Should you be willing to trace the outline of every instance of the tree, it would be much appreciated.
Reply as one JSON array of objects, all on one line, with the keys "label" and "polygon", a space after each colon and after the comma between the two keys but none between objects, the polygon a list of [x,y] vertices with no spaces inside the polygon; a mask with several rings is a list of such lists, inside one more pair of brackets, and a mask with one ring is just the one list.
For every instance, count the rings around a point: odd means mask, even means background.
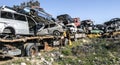
[{"label": "tree", "polygon": [[19,4],[21,5],[13,5],[13,10],[14,8],[17,12],[19,9],[22,9],[26,7],[38,6],[39,7],[40,6],[40,2],[37,0],[38,1],[30,0],[29,2],[24,2]]}]

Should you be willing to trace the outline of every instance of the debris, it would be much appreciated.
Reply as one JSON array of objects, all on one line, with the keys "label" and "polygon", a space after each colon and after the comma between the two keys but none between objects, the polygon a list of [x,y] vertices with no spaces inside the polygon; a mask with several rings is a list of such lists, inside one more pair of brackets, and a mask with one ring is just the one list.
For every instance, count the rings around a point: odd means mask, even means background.
[{"label": "debris", "polygon": [[22,62],[21,65],[28,65],[26,63]]}]

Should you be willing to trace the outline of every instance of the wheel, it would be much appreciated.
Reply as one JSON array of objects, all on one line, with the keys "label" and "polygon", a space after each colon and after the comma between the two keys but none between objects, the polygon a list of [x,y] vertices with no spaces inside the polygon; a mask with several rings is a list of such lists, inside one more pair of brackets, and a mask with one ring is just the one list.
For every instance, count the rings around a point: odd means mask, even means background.
[{"label": "wheel", "polygon": [[36,56],[38,52],[38,47],[33,43],[28,43],[28,45],[26,47],[26,55],[29,56]]},{"label": "wheel", "polygon": [[61,34],[59,31],[55,31],[54,30],[53,35],[58,36],[62,35]]}]

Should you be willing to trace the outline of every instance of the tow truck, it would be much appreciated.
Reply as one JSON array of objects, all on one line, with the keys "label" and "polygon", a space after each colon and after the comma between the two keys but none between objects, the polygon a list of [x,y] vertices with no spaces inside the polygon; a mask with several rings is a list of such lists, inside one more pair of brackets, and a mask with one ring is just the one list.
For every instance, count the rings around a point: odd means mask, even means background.
[{"label": "tow truck", "polygon": [[[0,32],[0,55],[1,57],[10,56],[26,56],[24,55],[29,56],[36,55],[38,52],[38,47],[41,46],[45,47],[46,44],[47,46],[47,44],[52,46],[56,44],[60,44],[63,43],[64,45],[64,42],[59,42],[62,40],[61,37],[62,36],[47,35],[41,36],[43,35],[36,35],[37,30],[39,29],[39,25],[36,24],[36,22],[35,18],[37,18],[37,16],[34,18],[33,19],[34,15],[33,14],[29,15],[24,14],[20,13],[19,13],[16,11],[8,7],[5,6],[1,8],[0,11],[1,16],[0,17],[0,29],[1,27]],[[31,23],[32,22],[34,23]]]}]

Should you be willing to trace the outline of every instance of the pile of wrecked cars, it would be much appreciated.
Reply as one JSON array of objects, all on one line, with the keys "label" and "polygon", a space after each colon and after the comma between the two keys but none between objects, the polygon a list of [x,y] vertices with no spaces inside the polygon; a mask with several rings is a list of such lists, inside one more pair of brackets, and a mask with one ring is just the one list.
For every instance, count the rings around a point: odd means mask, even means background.
[{"label": "pile of wrecked cars", "polygon": [[[14,9],[7,6],[2,6],[0,9],[0,55],[1,57],[10,56],[28,56],[36,55],[38,52],[38,47],[43,46],[44,48],[46,44],[48,45],[55,46],[53,45],[67,44],[68,39],[63,39],[66,37],[63,37],[63,33],[67,30],[69,26],[73,26],[69,28],[72,32],[73,33],[74,33],[71,37],[72,39],[77,38],[78,35],[76,35],[77,30],[75,28],[75,32],[73,29],[74,29],[73,24],[62,25],[59,21],[59,20],[54,19],[51,15],[47,13],[41,8],[35,8],[25,7],[22,9],[17,10],[19,11],[14,10]],[[62,39],[62,43],[61,41]]]},{"label": "pile of wrecked cars", "polygon": [[[16,11],[9,7],[5,6],[4,6],[0,8],[0,56],[4,57],[5,56],[15,56],[19,55],[23,56],[24,55],[28,56],[35,55],[38,53],[38,47],[40,46],[44,46],[45,44],[46,43],[50,45],[53,45],[57,43],[60,44],[61,36],[64,31],[65,30],[63,26],[60,25],[55,22],[52,21],[54,21],[51,16],[46,13],[45,13],[41,11],[37,11],[37,9],[33,9],[27,8],[22,10],[24,11],[19,10],[19,12]],[[30,12],[34,11],[35,13],[35,11],[39,12],[39,14],[35,15]],[[45,18],[45,16],[47,17],[49,18]],[[45,21],[47,20],[48,22]]]},{"label": "pile of wrecked cars", "polygon": [[111,37],[115,38],[119,38],[120,36],[119,27],[120,29],[120,18],[114,18],[109,21],[104,23],[105,24],[98,24],[94,25],[93,21],[89,20],[85,20],[81,21],[80,20],[79,18],[72,18],[70,15],[66,14],[58,15],[56,19],[54,18],[49,14],[44,11],[43,8],[38,7],[27,7],[25,6],[21,8],[22,7],[16,7],[12,8],[7,6],[3,6],[1,7],[0,8],[0,57],[11,56],[30,56],[35,55],[38,53],[39,49],[41,46],[45,48],[46,45],[52,46],[59,45],[64,45],[68,44],[69,40],[73,40],[75,41],[80,38],[87,38],[85,37],[92,38],[102,38],[100,37],[107,38]]}]

